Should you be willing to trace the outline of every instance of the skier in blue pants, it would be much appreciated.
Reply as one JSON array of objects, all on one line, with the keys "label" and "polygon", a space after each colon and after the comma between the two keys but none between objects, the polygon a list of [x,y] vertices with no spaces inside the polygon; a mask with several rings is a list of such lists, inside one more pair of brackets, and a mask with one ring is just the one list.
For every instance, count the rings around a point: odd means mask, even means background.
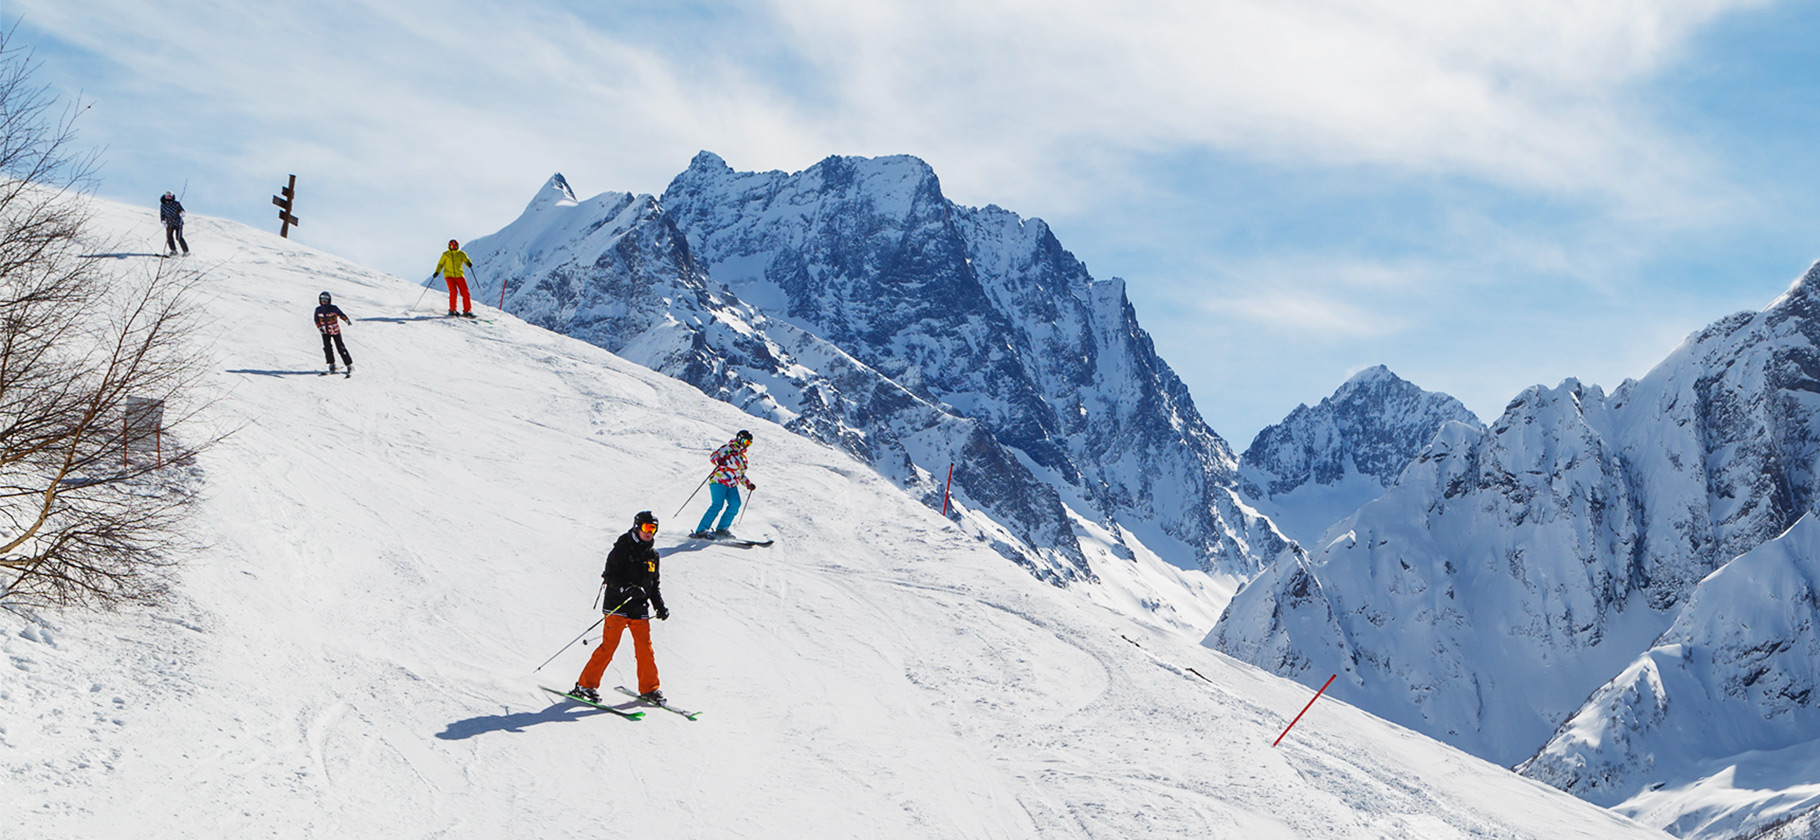
[{"label": "skier in blue pants", "polygon": [[[748,465],[746,452],[752,441],[752,433],[741,429],[734,438],[709,456],[716,467],[710,478],[711,502],[692,537],[707,539],[720,539],[733,537],[729,529],[741,506],[740,485],[754,491],[757,487],[745,476]],[[718,525],[713,525],[716,513],[720,514]]]}]

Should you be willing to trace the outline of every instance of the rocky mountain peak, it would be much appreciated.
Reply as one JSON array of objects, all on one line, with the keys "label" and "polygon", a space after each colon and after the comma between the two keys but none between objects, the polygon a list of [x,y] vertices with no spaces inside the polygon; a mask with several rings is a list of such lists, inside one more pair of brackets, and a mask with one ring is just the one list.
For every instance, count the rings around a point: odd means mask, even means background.
[{"label": "rocky mountain peak", "polygon": [[1390,485],[1446,422],[1459,422],[1479,427],[1478,418],[1454,397],[1421,389],[1380,364],[1358,372],[1316,406],[1299,405],[1282,422],[1260,431],[1240,459],[1243,493],[1299,542],[1312,544],[1326,527],[1369,501]]},{"label": "rocky mountain peak", "polygon": [[1035,574],[1058,584],[1095,578],[1074,522],[1114,535],[1101,559],[1131,560],[1141,532],[1148,552],[1185,567],[1246,575],[1290,545],[1272,525],[1240,502],[1233,488],[1235,458],[1194,410],[1181,383],[1153,350],[1118,282],[1096,283],[1044,225],[998,208],[983,211],[949,203],[932,168],[916,157],[830,157],[801,172],[738,172],[705,151],[671,182],[660,202],[617,193],[526,217],[482,243],[508,286],[508,309],[530,320],[608,348],[802,433],[844,448],[917,497],[939,508],[951,464],[954,517]]},{"label": "rocky mountain peak", "polygon": [[547,207],[562,204],[574,204],[578,201],[564,176],[559,172],[552,175],[542,188],[535,193],[525,208],[526,213],[535,212]]}]

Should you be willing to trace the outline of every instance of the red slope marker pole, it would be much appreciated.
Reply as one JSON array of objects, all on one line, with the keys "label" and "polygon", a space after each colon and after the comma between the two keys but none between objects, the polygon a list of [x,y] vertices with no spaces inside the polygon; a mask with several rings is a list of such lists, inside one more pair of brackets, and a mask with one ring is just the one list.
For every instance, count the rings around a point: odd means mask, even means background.
[{"label": "red slope marker pole", "polygon": [[949,504],[949,494],[951,489],[953,469],[955,465],[951,462],[944,490],[944,498],[943,517],[946,518],[948,514]]},{"label": "red slope marker pole", "polygon": [[1280,742],[1313,704],[1333,681],[1337,678],[1337,674],[1330,676],[1329,679],[1296,717],[1289,724],[1272,745],[1273,747],[1277,746]]}]

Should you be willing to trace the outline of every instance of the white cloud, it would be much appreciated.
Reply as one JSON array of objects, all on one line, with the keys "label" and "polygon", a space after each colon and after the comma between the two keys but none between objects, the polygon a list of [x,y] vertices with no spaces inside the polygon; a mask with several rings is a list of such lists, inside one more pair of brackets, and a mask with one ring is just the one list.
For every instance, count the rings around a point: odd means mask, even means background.
[{"label": "white cloud", "polygon": [[1317,0],[1156,0],[1132,3],[940,0],[905,3],[856,0],[772,0],[797,52],[815,63],[839,90],[845,108],[838,120],[850,130],[904,138],[917,148],[1008,148],[1041,153],[1045,169],[1082,144],[1131,152],[1200,146],[1260,159],[1388,166],[1416,172],[1469,175],[1523,189],[1572,194],[1599,193],[1648,206],[1701,166],[1698,157],[1661,134],[1626,94],[1673,57],[1694,30],[1737,3],[1428,2],[1346,3]]}]

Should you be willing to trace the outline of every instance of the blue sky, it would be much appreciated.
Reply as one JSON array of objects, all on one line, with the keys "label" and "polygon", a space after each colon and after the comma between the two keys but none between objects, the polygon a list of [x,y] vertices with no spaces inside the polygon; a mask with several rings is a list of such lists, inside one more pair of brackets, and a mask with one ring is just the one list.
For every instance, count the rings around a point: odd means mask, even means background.
[{"label": "blue sky", "polygon": [[1124,277],[1139,317],[1215,429],[1241,450],[1258,430],[1375,363],[1458,398],[1489,421],[1523,388],[1573,377],[1610,388],[1649,369],[1692,331],[1735,310],[1762,308],[1820,256],[1820,200],[1812,148],[1820,123],[1820,7],[1749,0],[1333,3],[1329,0],[919,0],[765,0],[761,2],[325,2],[297,5],[109,0],[0,0],[18,43],[36,50],[40,81],[89,106],[78,123],[82,142],[105,147],[101,196],[151,205],[165,188],[181,191],[190,210],[277,229],[270,197],[291,172],[300,176],[297,240],[412,279],[427,274],[445,240],[486,235],[510,221],[551,173],[561,171],[578,192],[660,192],[697,150],[710,149],[741,170],[799,170],[830,154],[913,154],[931,162],[951,199],[1043,218],[1097,277]]}]

